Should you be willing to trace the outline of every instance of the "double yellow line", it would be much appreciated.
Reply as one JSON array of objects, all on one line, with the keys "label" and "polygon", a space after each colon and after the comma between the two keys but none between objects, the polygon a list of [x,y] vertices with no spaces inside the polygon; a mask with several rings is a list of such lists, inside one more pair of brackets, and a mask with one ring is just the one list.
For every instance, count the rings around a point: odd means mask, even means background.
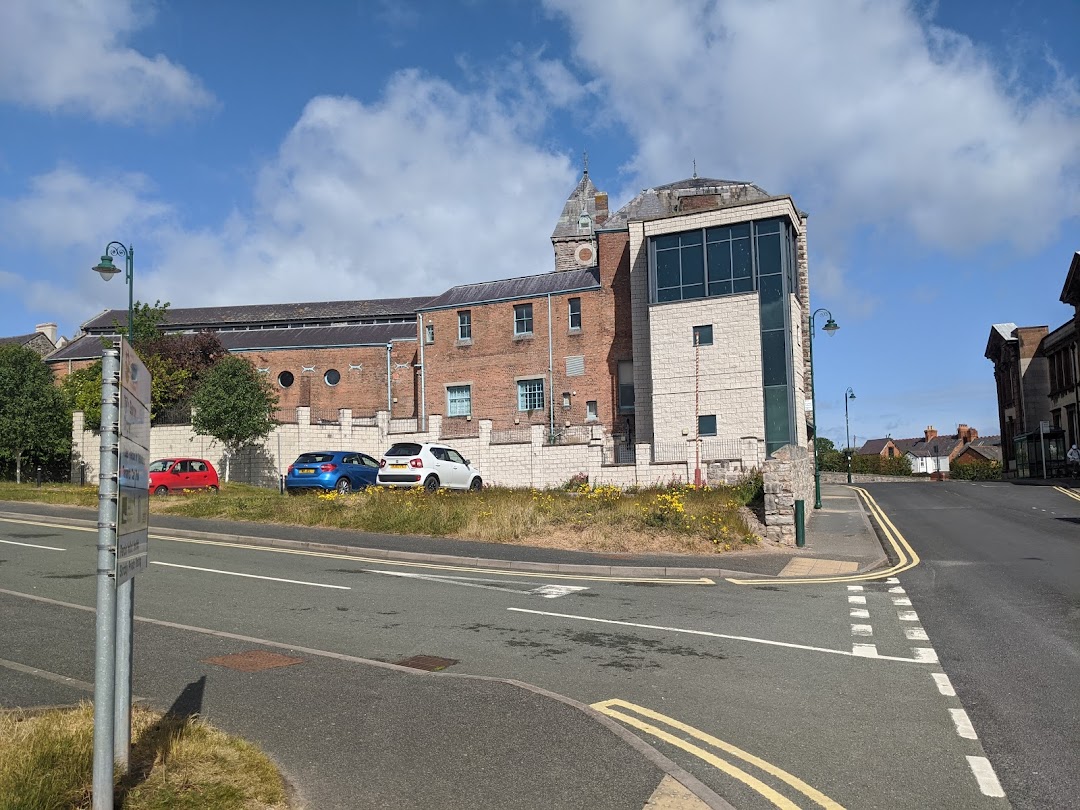
[{"label": "double yellow line", "polygon": [[1057,486],[1054,486],[1054,489],[1069,497],[1074,499],[1080,501],[1080,493],[1074,491],[1069,489]]},{"label": "double yellow line", "polygon": [[[620,722],[644,732],[691,754],[754,790],[782,810],[800,810],[799,806],[765,782],[702,746],[684,739],[689,737],[713,749],[718,750],[739,759],[791,788],[826,810],[845,810],[841,805],[793,775],[768,762],[714,736],[662,714],[626,701],[612,699],[592,704],[592,708]],[[681,733],[681,737],[659,726],[660,725]]]},{"label": "double yellow line", "polygon": [[726,578],[728,582],[741,585],[774,584],[782,583],[788,584],[833,583],[868,581],[888,578],[914,567],[920,563],[919,556],[874,499],[865,489],[858,487],[848,487],[860,495],[897,556],[898,562],[886,569],[866,574],[857,574],[817,577],[793,578],[781,578],[777,577],[757,579]]}]

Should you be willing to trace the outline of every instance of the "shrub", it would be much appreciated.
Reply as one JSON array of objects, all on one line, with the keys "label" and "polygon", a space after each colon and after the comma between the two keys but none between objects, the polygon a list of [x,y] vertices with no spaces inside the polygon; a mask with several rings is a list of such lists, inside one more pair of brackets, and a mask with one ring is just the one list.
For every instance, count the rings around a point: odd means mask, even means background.
[{"label": "shrub", "polygon": [[950,469],[949,476],[956,480],[978,481],[1001,480],[1001,464],[995,461],[975,461],[967,463],[955,464]]},{"label": "shrub", "polygon": [[759,469],[754,468],[742,476],[735,484],[730,487],[733,495],[740,505],[746,506],[763,497],[764,486],[762,473]]}]

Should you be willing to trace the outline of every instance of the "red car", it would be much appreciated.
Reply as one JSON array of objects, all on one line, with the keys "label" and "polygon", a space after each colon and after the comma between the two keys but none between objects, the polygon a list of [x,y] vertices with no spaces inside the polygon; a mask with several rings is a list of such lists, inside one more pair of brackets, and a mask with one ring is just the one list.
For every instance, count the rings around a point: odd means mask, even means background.
[{"label": "red car", "polygon": [[191,458],[158,459],[150,464],[149,471],[149,489],[152,494],[161,495],[188,490],[208,490],[216,493],[220,487],[217,472],[208,460]]}]

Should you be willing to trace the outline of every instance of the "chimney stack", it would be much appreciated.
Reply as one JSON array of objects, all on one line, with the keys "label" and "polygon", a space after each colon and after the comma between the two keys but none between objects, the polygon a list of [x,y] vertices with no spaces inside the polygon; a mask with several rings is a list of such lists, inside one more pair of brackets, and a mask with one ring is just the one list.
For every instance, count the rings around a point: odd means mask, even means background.
[{"label": "chimney stack", "polygon": [[596,216],[595,218],[596,224],[603,224],[609,217],[608,195],[604,192],[597,192],[594,198],[594,202],[596,211]]},{"label": "chimney stack", "polygon": [[938,436],[938,432],[932,426],[928,426],[924,432],[925,438],[925,442],[929,443],[930,441]]},{"label": "chimney stack", "polygon": [[44,323],[36,325],[35,331],[42,334],[48,338],[55,347],[57,338],[57,323]]}]

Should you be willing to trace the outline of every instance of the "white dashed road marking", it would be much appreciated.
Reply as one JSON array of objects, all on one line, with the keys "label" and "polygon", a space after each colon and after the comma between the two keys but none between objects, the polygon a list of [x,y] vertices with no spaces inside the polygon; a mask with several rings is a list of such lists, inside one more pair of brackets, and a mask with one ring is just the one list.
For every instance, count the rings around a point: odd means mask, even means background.
[{"label": "white dashed road marking", "polygon": [[866,604],[866,596],[850,595],[848,599],[849,604],[859,604],[863,605]]},{"label": "white dashed road marking", "polygon": [[876,645],[872,644],[860,644],[853,644],[852,651],[853,656],[874,658],[878,657]]},{"label": "white dashed road marking", "polygon": [[852,635],[863,636],[873,636],[873,631],[872,626],[868,624],[851,624],[851,631]]},{"label": "white dashed road marking", "polygon": [[1,543],[9,545],[41,549],[45,550],[66,551],[66,549],[57,547],[19,542],[7,540],[0,540]]},{"label": "white dashed road marking", "polygon": [[911,600],[907,597],[894,597],[892,600],[892,604],[895,606],[911,606]]},{"label": "white dashed road marking", "polygon": [[851,608],[849,614],[851,618],[869,618],[869,610],[862,608]]},{"label": "white dashed road marking", "polygon": [[912,648],[913,656],[916,661],[923,662],[934,663],[938,662],[938,657],[935,650],[932,648]]},{"label": "white dashed road marking", "polygon": [[966,739],[974,740],[978,739],[977,735],[965,710],[952,708],[949,711],[957,731],[958,735]]},{"label": "white dashed road marking", "polygon": [[944,696],[955,697],[956,693],[947,674],[943,673],[931,673],[939,691]]},{"label": "white dashed road marking", "polygon": [[980,756],[967,756],[966,758],[982,793],[989,797],[1004,798],[1005,794],[988,759]]},{"label": "white dashed road marking", "polygon": [[914,611],[902,610],[897,613],[899,621],[914,622],[919,621],[917,613]]},{"label": "white dashed road marking", "polygon": [[846,590],[853,592],[860,592],[864,591],[864,586],[858,585],[848,585]]},{"label": "white dashed road marking", "polygon": [[929,640],[925,630],[920,627],[905,627],[904,630],[905,635],[908,640],[927,641]]}]

